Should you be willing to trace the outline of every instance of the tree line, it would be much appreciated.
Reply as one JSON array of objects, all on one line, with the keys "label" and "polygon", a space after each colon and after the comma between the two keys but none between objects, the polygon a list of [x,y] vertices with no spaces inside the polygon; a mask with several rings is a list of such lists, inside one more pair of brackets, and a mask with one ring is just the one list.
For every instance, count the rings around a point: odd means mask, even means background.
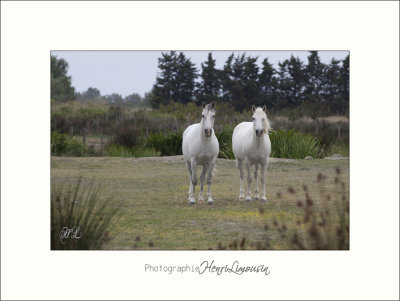
[{"label": "tree line", "polygon": [[332,59],[329,64],[322,63],[317,51],[311,50],[306,63],[293,56],[279,63],[276,69],[267,58],[262,59],[261,68],[257,63],[258,57],[248,56],[244,53],[236,56],[232,53],[227,59],[221,69],[216,68],[216,61],[210,52],[206,61],[200,65],[201,70],[197,69],[194,63],[181,52],[171,51],[162,54],[158,61],[158,71],[153,88],[142,98],[137,92],[122,98],[121,94],[102,95],[98,89],[91,87],[81,93],[75,91],[71,84],[71,77],[67,76],[68,64],[64,59],[51,56],[51,98],[57,101],[77,100],[82,101],[94,99],[116,105],[151,106],[155,108],[174,102],[185,104],[192,102],[199,105],[204,101],[228,104],[238,111],[248,108],[252,105],[261,106],[266,105],[268,110],[276,112],[287,109],[299,109],[311,116],[325,114],[348,113],[349,103],[349,56],[342,60]]},{"label": "tree line", "polygon": [[205,101],[211,101],[228,103],[239,111],[254,105],[266,105],[269,110],[279,111],[285,108],[294,108],[301,107],[310,111],[329,111],[329,113],[347,113],[349,105],[349,56],[342,60],[332,59],[329,64],[322,63],[317,51],[310,51],[307,64],[294,56],[279,63],[276,70],[266,57],[262,62],[261,69],[257,63],[258,57],[254,57],[243,54],[236,56],[232,53],[227,59],[222,69],[216,68],[216,61],[209,52],[207,61],[201,64],[201,70],[197,69],[194,63],[181,52],[170,51],[162,54],[158,61],[158,74],[150,95],[150,104],[156,108],[171,102],[186,103],[192,102],[199,104]]}]

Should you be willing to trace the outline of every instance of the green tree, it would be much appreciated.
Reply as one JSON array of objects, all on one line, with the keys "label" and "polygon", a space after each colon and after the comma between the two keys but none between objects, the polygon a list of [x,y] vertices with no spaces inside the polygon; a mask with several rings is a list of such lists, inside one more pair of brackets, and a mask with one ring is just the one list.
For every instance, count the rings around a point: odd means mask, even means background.
[{"label": "green tree", "polygon": [[181,51],[176,60],[176,64],[177,64],[176,68],[177,72],[176,73],[176,77],[174,80],[174,87],[172,99],[177,102],[185,104],[194,101],[195,83],[196,78],[198,77],[197,70],[194,63],[191,62],[190,58],[186,58],[186,57]]},{"label": "green tree", "polygon": [[305,94],[308,101],[312,103],[325,103],[324,94],[324,76],[326,72],[326,66],[321,62],[317,51],[310,51],[310,55],[308,57],[308,62],[307,66],[305,70],[307,78],[306,89]]},{"label": "green tree", "polygon": [[304,99],[305,82],[306,82],[305,68],[303,62],[298,58],[296,58],[292,55],[290,59],[283,62],[279,64],[279,84],[278,82],[279,90],[279,108],[290,107],[295,107],[302,103]]},{"label": "green tree", "polygon": [[167,105],[169,102],[174,101],[185,104],[194,100],[195,82],[197,75],[197,71],[194,64],[187,58],[185,56],[182,52],[178,55],[174,50],[168,53],[162,53],[162,57],[158,59],[158,67],[160,71],[157,75],[156,82],[152,90],[152,97],[150,102],[153,107],[158,107],[161,105]]},{"label": "green tree", "polygon": [[101,95],[100,91],[96,88],[89,87],[87,90],[82,93],[79,93],[78,91],[76,98],[79,101],[90,100],[95,99],[101,96]]},{"label": "green tree", "polygon": [[136,105],[141,104],[142,101],[142,97],[137,93],[133,93],[125,97],[124,101],[126,105]]},{"label": "green tree", "polygon": [[260,88],[258,78],[259,67],[257,65],[257,61],[258,57],[246,57],[246,54],[239,55],[233,59],[233,53],[226,61],[223,72],[223,86],[224,100],[234,106],[236,110],[242,111],[244,109],[259,102],[260,94]]},{"label": "green tree", "polygon": [[62,102],[76,99],[75,88],[71,84],[71,77],[67,75],[69,65],[67,61],[61,58],[59,59],[55,56],[51,55],[51,99],[54,99],[56,101],[62,101]]},{"label": "green tree", "polygon": [[116,93],[112,93],[114,94],[104,96],[106,100],[109,104],[119,105],[123,105],[124,103],[123,99],[121,95]]},{"label": "green tree", "polygon": [[157,75],[156,82],[152,90],[150,102],[151,106],[156,108],[161,105],[165,105],[169,103],[172,99],[174,91],[175,80],[177,71],[176,60],[176,51],[172,51],[168,53],[162,53],[162,57],[158,59],[158,66],[159,72]]},{"label": "green tree", "polygon": [[268,58],[265,58],[262,63],[262,71],[259,77],[259,84],[261,97],[260,98],[260,102],[255,104],[260,106],[265,104],[269,110],[277,106],[277,84],[276,71],[271,63],[269,63]]},{"label": "green tree", "polygon": [[341,84],[341,97],[343,101],[340,111],[342,113],[348,112],[349,108],[349,59],[350,59],[348,54],[347,56],[343,61],[342,59],[342,64],[340,80]]},{"label": "green tree", "polygon": [[208,55],[208,58],[206,62],[201,64],[202,71],[200,77],[201,75],[201,81],[197,85],[197,92],[196,90],[197,101],[200,105],[203,101],[208,102],[212,100],[218,102],[220,99],[222,82],[220,76],[220,70],[216,69],[215,64],[216,66],[216,61],[212,57],[211,51]]},{"label": "green tree", "polygon": [[233,97],[232,92],[234,83],[233,78],[233,69],[232,65],[234,58],[234,54],[232,53],[227,59],[225,63],[222,71],[220,75],[221,82],[222,84],[222,94],[224,102],[231,104],[232,102]]},{"label": "green tree", "polygon": [[326,85],[325,88],[325,97],[332,113],[339,113],[342,109],[343,103],[341,87],[341,70],[340,61],[333,58],[328,66],[327,66],[325,74]]}]

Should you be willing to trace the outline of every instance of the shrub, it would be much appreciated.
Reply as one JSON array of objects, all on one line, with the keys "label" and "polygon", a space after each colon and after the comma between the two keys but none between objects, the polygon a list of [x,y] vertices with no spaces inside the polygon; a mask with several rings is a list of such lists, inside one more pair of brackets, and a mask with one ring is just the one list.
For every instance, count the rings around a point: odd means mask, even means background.
[{"label": "shrub", "polygon": [[147,141],[146,146],[154,149],[159,152],[160,152],[161,156],[182,155],[182,132],[174,132],[167,134],[154,134],[150,135]]},{"label": "shrub", "polygon": [[110,144],[113,144],[130,148],[138,146],[143,143],[142,131],[140,127],[136,126],[132,120],[122,120],[116,124],[115,128],[112,135],[110,137]]},{"label": "shrub", "polygon": [[269,134],[271,142],[271,157],[284,158],[300,159],[304,159],[306,156],[310,156],[314,158],[320,157],[321,148],[319,139],[309,134],[302,133],[292,129],[288,132],[280,130],[278,131],[274,131]]},{"label": "shrub", "polygon": [[235,159],[232,148],[232,140],[233,128],[229,127],[230,126],[225,126],[220,132],[216,132],[216,134],[219,144],[219,153],[218,157],[220,158],[229,159]]},{"label": "shrub", "polygon": [[66,134],[62,134],[57,131],[53,131],[51,134],[51,154],[59,156],[71,156],[76,157],[87,156],[91,155],[90,149],[84,145],[73,138],[70,137]]},{"label": "shrub", "polygon": [[[99,201],[99,187],[92,183],[86,188],[81,188],[81,176],[75,184],[65,187],[59,186],[52,182],[51,193],[51,250],[68,249],[76,250],[79,249],[99,249],[109,239],[108,234],[111,228],[112,222],[120,210],[121,205],[113,206],[107,204],[111,204],[110,199]],[[64,227],[71,229],[79,227],[77,234],[81,238],[68,238],[61,240],[60,235]]]}]

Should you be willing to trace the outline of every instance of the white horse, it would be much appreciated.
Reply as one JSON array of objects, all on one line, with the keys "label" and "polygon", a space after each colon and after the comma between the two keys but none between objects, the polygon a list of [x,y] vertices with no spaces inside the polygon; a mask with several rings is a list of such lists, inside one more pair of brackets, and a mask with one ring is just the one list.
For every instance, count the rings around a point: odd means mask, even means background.
[{"label": "white horse", "polygon": [[253,122],[243,122],[235,127],[232,138],[232,144],[233,152],[236,158],[240,174],[240,191],[239,198],[244,200],[244,192],[243,183],[244,177],[243,166],[243,162],[245,162],[247,171],[247,182],[248,184],[246,197],[246,201],[251,201],[251,195],[250,188],[252,179],[251,176],[251,166],[255,164],[255,170],[254,174],[255,178],[255,199],[259,200],[258,175],[259,165],[261,165],[261,181],[262,185],[261,200],[265,202],[266,200],[265,184],[266,178],[266,171],[271,150],[271,144],[268,133],[270,130],[270,124],[265,112],[266,110],[265,106],[262,108],[256,108],[253,104],[252,108],[253,112]]},{"label": "white horse", "polygon": [[203,167],[200,179],[201,186],[199,196],[199,203],[204,201],[203,194],[203,186],[206,173],[208,173],[207,179],[208,189],[208,204],[213,204],[213,200],[211,194],[212,173],[219,151],[219,144],[213,130],[215,115],[215,107],[214,102],[207,105],[203,102],[203,108],[201,122],[199,123],[190,125],[183,133],[182,151],[185,159],[187,168],[189,172],[190,178],[189,203],[191,205],[195,204],[195,188],[197,184],[197,166],[202,165]]}]

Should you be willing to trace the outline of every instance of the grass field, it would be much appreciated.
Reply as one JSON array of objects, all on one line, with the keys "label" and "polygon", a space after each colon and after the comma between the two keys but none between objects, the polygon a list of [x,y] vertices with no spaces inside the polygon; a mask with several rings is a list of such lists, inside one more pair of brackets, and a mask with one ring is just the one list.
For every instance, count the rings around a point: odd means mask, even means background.
[{"label": "grass field", "polygon": [[[272,159],[267,172],[267,203],[253,200],[249,203],[238,200],[239,190],[239,174],[234,160],[218,159],[212,186],[214,205],[210,206],[205,203],[189,206],[187,200],[189,185],[188,174],[181,155],[172,157],[138,158],[85,157],[81,158],[61,157],[51,157],[51,178],[53,183],[61,185],[68,183],[75,183],[78,177],[82,175],[83,185],[89,185],[93,179],[101,188],[101,198],[113,197],[113,202],[124,202],[121,214],[115,222],[109,234],[110,240],[103,245],[103,249],[217,249],[236,241],[246,240],[245,249],[255,249],[258,243],[268,238],[272,249],[292,249],[288,239],[295,231],[302,231],[303,225],[297,222],[304,214],[304,209],[296,203],[304,200],[303,184],[307,185],[309,195],[314,201],[316,212],[328,209],[334,212],[338,203],[334,199],[341,197],[334,181],[336,168],[340,167],[340,179],[345,182],[345,193],[348,194],[349,170],[349,159],[333,160],[324,159],[312,160],[302,160]],[[325,175],[326,179],[318,182],[317,177],[318,173]],[[284,226],[287,231],[283,235],[280,226]],[[339,222],[336,216],[332,227]],[[198,195],[199,185],[196,188],[196,200]],[[331,197],[325,198],[326,193]]]}]

